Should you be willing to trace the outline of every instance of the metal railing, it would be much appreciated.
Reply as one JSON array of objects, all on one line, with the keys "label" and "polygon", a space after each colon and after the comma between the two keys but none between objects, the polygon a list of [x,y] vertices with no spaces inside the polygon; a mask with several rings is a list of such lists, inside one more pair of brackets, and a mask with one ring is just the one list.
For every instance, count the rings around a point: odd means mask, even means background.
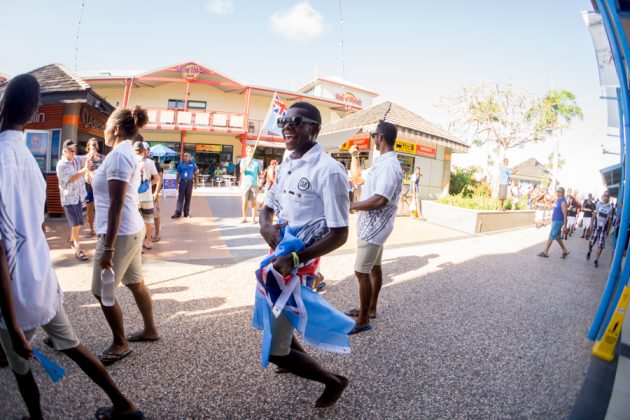
[{"label": "metal railing", "polygon": [[146,128],[152,129],[169,130],[217,131],[220,132],[235,132],[242,133],[246,131],[246,122],[244,113],[238,113],[210,110],[205,111],[201,110],[164,108],[147,107],[147,111],[149,118]]}]

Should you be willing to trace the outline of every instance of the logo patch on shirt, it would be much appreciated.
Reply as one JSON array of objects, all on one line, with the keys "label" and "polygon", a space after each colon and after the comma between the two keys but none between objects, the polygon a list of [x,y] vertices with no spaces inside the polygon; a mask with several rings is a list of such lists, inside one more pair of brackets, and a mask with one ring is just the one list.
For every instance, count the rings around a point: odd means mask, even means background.
[{"label": "logo patch on shirt", "polygon": [[298,183],[298,189],[301,191],[305,191],[309,189],[310,187],[310,182],[305,178],[301,178]]}]

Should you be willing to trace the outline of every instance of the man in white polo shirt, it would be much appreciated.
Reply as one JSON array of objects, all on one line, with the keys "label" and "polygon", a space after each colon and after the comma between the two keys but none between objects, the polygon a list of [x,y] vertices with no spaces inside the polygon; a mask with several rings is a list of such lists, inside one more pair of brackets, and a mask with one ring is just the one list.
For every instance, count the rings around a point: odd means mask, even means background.
[{"label": "man in white polo shirt", "polygon": [[[273,250],[281,240],[280,229],[286,225],[298,231],[297,236],[305,245],[303,251],[279,257],[272,262],[275,270],[286,276],[302,262],[308,262],[329,253],[343,245],[347,239],[349,219],[349,199],[346,172],[342,165],[327,155],[316,141],[321,125],[320,111],[310,103],[297,102],[290,107],[284,117],[278,120],[284,139],[286,148],[293,153],[286,157],[277,174],[276,181],[266,195],[265,204],[260,214],[261,235]],[[298,376],[325,384],[325,389],[316,402],[316,407],[328,407],[337,401],[348,384],[348,379],[326,370],[307,354],[293,337],[294,328],[286,316],[281,314],[277,317],[271,316],[271,345],[269,361],[277,366]],[[273,224],[274,213],[282,223]]]},{"label": "man in white polo shirt", "polygon": [[4,350],[31,419],[43,418],[39,396],[39,391],[31,369],[32,348],[30,342],[39,326],[45,331],[55,349],[67,355],[98,385],[107,393],[114,406],[98,409],[96,418],[143,418],[143,414],[136,405],[123,395],[98,359],[81,344],[64,310],[62,293],[50,259],[50,253],[43,229],[46,185],[36,161],[26,146],[23,137],[24,126],[38,108],[40,96],[39,82],[31,75],[27,74],[14,77],[6,88],[0,104],[0,217],[0,343]]},{"label": "man in white polo shirt", "polygon": [[373,165],[369,170],[362,173],[358,160],[358,154],[356,148],[351,149],[352,156],[351,169],[353,181],[358,184],[364,183],[362,194],[362,201],[352,203],[349,209],[359,211],[357,254],[355,264],[355,274],[359,282],[360,308],[347,311],[347,315],[357,317],[357,324],[351,334],[358,333],[371,330],[370,319],[376,318],[378,296],[382,285],[382,275],[381,264],[384,244],[393,230],[397,207],[402,187],[402,171],[396,154],[393,150],[397,135],[397,129],[393,124],[383,121],[378,124],[375,132],[371,133],[371,138],[380,155],[374,159]]}]

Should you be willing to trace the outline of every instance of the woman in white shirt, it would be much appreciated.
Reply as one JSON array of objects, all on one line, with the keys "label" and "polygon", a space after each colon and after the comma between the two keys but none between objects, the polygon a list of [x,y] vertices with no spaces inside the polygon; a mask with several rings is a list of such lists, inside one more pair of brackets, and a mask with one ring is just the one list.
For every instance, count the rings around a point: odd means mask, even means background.
[{"label": "woman in white shirt", "polygon": [[[144,282],[142,268],[141,249],[145,232],[143,220],[138,210],[138,190],[140,183],[140,174],[131,140],[148,120],[147,112],[137,105],[134,110],[119,108],[114,111],[107,122],[104,136],[106,145],[113,148],[99,168],[93,175],[92,184],[94,195],[96,215],[95,227],[98,238],[95,254],[92,283],[92,292],[99,301],[113,335],[113,341],[110,347],[103,352],[99,359],[106,365],[110,365],[122,359],[130,354],[129,342],[142,341],[155,341],[160,338],[154,321],[151,295]],[[141,313],[144,323],[144,330],[125,338],[122,312],[117,300],[112,307],[103,305],[101,299],[101,270],[112,268],[115,274],[115,285],[122,283],[130,289]]]}]

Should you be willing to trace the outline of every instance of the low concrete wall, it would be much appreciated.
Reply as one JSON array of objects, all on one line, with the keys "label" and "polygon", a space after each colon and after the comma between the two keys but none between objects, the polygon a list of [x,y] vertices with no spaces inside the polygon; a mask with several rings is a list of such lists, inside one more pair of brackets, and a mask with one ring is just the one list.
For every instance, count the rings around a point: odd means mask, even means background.
[{"label": "low concrete wall", "polygon": [[422,200],[422,212],[427,221],[447,227],[469,233],[482,233],[529,226],[534,224],[535,212],[530,210],[504,211],[472,210],[448,205],[440,204],[434,201]]}]

